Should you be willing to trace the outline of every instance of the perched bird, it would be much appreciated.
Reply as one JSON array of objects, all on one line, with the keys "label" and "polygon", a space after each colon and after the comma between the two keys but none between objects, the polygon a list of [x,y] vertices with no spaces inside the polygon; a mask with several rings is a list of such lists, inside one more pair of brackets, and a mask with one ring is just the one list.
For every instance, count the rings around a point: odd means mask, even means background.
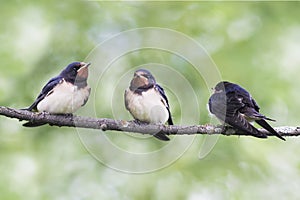
[{"label": "perched bird", "polygon": [[[137,122],[140,122],[156,124],[156,123],[163,124],[168,121],[168,125],[173,125],[173,123],[170,111],[168,100],[162,87],[156,83],[155,79],[151,73],[147,70],[143,69],[140,69],[136,71],[128,89],[126,89],[124,98],[125,100],[125,107],[131,114]],[[168,141],[169,139],[165,134],[161,133],[157,133],[153,136],[161,140]]]},{"label": "perched bird", "polygon": [[224,81],[217,84],[214,89],[216,91],[212,95],[209,100],[209,111],[216,116],[219,120],[224,122],[229,125],[237,129],[250,134],[257,137],[263,138],[267,138],[267,135],[261,132],[256,128],[248,122],[254,121],[271,133],[281,139],[285,140],[282,136],[277,133],[265,120],[275,121],[259,113],[259,107],[255,101],[247,91],[243,88],[236,84],[231,83],[226,81]]},{"label": "perched bird", "polygon": [[[73,62],[66,67],[59,75],[49,80],[40,93],[32,105],[28,108],[26,110],[32,111],[45,112],[53,114],[69,114],[73,113],[81,107],[85,105],[87,101],[90,94],[90,88],[87,84],[88,72],[88,68],[90,65],[90,63],[78,62]],[[39,123],[29,122],[22,125],[29,127],[40,126],[46,123]]]}]

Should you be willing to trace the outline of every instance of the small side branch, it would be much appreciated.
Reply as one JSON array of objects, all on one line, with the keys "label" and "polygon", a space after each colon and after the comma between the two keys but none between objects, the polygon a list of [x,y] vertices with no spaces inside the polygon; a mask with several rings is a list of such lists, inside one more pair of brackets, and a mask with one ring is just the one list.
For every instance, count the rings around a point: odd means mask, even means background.
[{"label": "small side branch", "polygon": [[[99,129],[104,131],[108,130],[128,132],[132,132],[144,134],[154,134],[160,132],[169,135],[185,135],[204,134],[211,135],[216,134],[220,134],[228,136],[233,135],[245,135],[254,136],[243,132],[235,130],[236,129],[226,127],[210,125],[193,125],[189,126],[183,125],[175,125],[169,126],[165,125],[145,124],[138,124],[133,121],[116,120],[112,119],[104,118],[95,118],[72,115],[56,115],[44,113],[40,113],[32,112],[25,110],[14,109],[8,107],[0,106],[0,115],[6,116],[6,117],[19,119],[19,122],[23,120],[28,121],[35,123],[46,123],[52,126],[62,126],[95,129]],[[274,129],[283,136],[300,136],[300,127],[278,127]],[[262,132],[267,134],[271,136],[267,131],[263,129],[258,129]]]}]

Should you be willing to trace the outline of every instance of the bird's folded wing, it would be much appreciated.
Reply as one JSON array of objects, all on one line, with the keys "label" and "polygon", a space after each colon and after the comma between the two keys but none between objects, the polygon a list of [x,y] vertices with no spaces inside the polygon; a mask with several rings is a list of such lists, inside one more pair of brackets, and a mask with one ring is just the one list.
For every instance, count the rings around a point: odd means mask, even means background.
[{"label": "bird's folded wing", "polygon": [[155,87],[155,88],[160,94],[162,98],[163,102],[165,105],[168,111],[169,116],[168,120],[168,124],[171,125],[173,125],[173,122],[171,114],[169,105],[167,97],[165,94],[164,90],[160,85],[156,84]]},{"label": "bird's folded wing", "polygon": [[43,88],[42,90],[34,102],[27,110],[28,110],[32,111],[30,110],[36,109],[38,103],[48,95],[51,94],[52,91],[54,87],[62,81],[62,78],[58,76],[58,77],[53,78],[50,80],[48,82]]}]

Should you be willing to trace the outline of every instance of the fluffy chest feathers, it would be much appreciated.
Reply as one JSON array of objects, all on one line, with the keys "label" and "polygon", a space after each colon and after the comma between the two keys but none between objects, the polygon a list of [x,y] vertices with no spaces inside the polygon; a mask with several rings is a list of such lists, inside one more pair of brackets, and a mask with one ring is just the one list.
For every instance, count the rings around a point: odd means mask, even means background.
[{"label": "fluffy chest feathers", "polygon": [[83,88],[78,89],[78,87],[74,85],[63,80],[60,83],[52,89],[45,97],[45,98],[38,103],[37,106],[38,111],[42,112],[43,111],[51,113],[61,114],[64,113],[73,113],[86,103],[90,93],[90,89],[88,86]]},{"label": "fluffy chest feathers", "polygon": [[126,90],[125,95],[125,101],[126,107],[135,119],[145,122],[152,123],[164,123],[168,120],[169,116],[168,110],[167,110],[165,101],[159,93],[159,92],[153,88],[139,94],[135,93],[128,89]]}]

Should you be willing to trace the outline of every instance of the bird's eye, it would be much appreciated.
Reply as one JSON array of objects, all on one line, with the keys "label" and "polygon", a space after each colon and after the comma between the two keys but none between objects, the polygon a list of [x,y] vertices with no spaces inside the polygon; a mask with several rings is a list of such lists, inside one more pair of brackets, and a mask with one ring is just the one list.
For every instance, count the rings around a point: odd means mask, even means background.
[{"label": "bird's eye", "polygon": [[75,68],[76,72],[79,68],[80,70],[81,65],[76,65]]}]

